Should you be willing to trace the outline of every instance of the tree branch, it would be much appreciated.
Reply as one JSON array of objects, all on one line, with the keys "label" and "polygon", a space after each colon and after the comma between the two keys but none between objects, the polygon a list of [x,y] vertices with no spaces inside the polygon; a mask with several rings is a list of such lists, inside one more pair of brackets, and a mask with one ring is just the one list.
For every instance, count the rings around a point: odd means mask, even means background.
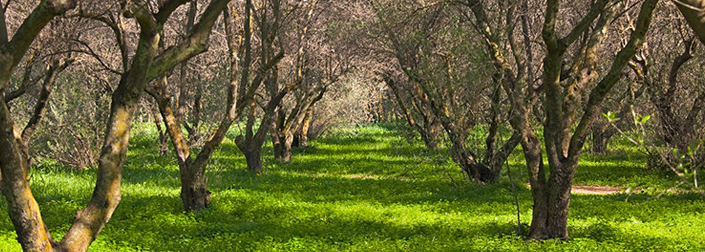
[{"label": "tree branch", "polygon": [[591,92],[582,117],[571,139],[568,152],[568,156],[572,158],[577,159],[596,116],[599,114],[599,109],[602,102],[612,88],[622,76],[622,70],[636,53],[637,48],[644,43],[645,37],[651,23],[652,14],[659,0],[646,0],[641,7],[637,21],[636,27],[625,47],[619,51],[608,73],[597,85]]},{"label": "tree branch", "polygon": [[34,132],[38,126],[45,113],[46,107],[55,82],[56,78],[59,73],[63,71],[71,64],[76,60],[74,59],[66,59],[63,64],[57,61],[52,63],[49,67],[37,102],[34,108],[33,113],[29,121],[23,130],[21,137],[24,143],[28,143]]},{"label": "tree branch", "polygon": [[159,25],[163,25],[168,19],[175,10],[182,5],[190,1],[196,1],[194,0],[169,0],[163,4],[160,8],[158,13],[155,16],[156,20]]},{"label": "tree branch", "polygon": [[[62,14],[66,11],[76,6],[76,0],[47,0],[41,2],[29,15],[23,22],[15,33],[11,40],[6,43],[0,44],[0,54],[4,55],[0,61],[0,70],[4,73],[11,73],[28,49],[38,34],[46,25],[50,21],[56,16]],[[2,76],[0,79],[0,89],[4,89],[10,76]],[[6,26],[2,25],[0,29],[0,41],[3,36],[7,42],[7,35]],[[2,14],[4,24],[4,10]]]},{"label": "tree branch", "polygon": [[699,39],[701,43],[705,44],[705,0],[673,0],[677,7],[684,17],[686,21]]},{"label": "tree branch", "polygon": [[198,23],[194,27],[189,36],[183,41],[177,45],[169,48],[155,58],[146,79],[151,80],[180,63],[206,50],[206,48],[213,25],[222,11],[230,0],[213,0],[207,7]]}]

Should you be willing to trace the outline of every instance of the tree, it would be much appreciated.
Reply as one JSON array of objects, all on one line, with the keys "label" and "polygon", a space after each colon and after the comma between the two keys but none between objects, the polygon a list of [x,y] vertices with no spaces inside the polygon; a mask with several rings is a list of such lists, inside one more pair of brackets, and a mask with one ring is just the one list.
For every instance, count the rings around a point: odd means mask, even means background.
[{"label": "tree", "polygon": [[326,1],[319,4],[319,1],[312,1],[307,5],[303,5],[296,10],[301,12],[300,17],[289,22],[293,27],[286,29],[294,32],[284,38],[287,42],[288,51],[296,51],[283,60],[281,68],[285,74],[279,77],[284,81],[294,83],[296,87],[277,109],[277,113],[271,133],[275,157],[283,162],[290,162],[292,147],[298,139],[298,144],[304,146],[308,144],[308,131],[313,115],[314,106],[321,100],[328,90],[353,68],[352,64],[355,59],[356,46],[347,39],[343,34],[350,30],[342,20],[348,17],[351,13],[339,10],[340,4],[334,2]]},{"label": "tree", "polygon": [[[246,113],[246,125],[244,130],[236,137],[235,142],[238,148],[242,151],[246,158],[248,172],[255,174],[263,173],[261,154],[261,150],[267,135],[271,128],[276,114],[276,109],[287,94],[296,87],[296,83],[288,83],[281,88],[279,80],[279,69],[277,65],[284,56],[284,49],[281,45],[281,37],[282,27],[285,21],[287,1],[272,0],[263,2],[261,9],[251,9],[254,22],[257,26],[257,33],[260,43],[258,61],[259,66],[271,66],[271,70],[259,78],[254,80],[251,85],[241,86],[241,88],[248,87],[247,92],[254,96],[259,91],[260,83],[264,84],[263,89],[263,94],[257,95],[267,99],[250,99],[244,104]],[[257,117],[258,106],[262,111],[261,119]],[[257,121],[261,123],[255,132],[254,126]],[[243,81],[248,80],[247,76],[243,77]],[[244,39],[250,39],[247,35]],[[246,48],[246,59],[248,53]]]},{"label": "tree", "polygon": [[[190,211],[199,210],[207,207],[210,201],[210,192],[206,189],[205,176],[206,167],[212,155],[223,140],[231,125],[242,113],[246,105],[253,97],[254,93],[251,88],[257,89],[266,74],[276,65],[276,61],[260,66],[251,84],[249,78],[249,69],[251,62],[251,44],[250,39],[242,37],[249,37],[249,25],[251,21],[250,10],[252,6],[251,0],[245,3],[244,19],[239,22],[235,18],[237,14],[227,10],[223,12],[225,23],[229,55],[228,56],[230,68],[227,97],[227,103],[225,103],[225,113],[218,126],[211,134],[195,158],[191,157],[190,152],[191,147],[183,134],[173,106],[171,97],[168,92],[167,81],[165,77],[156,82],[154,87],[148,89],[148,93],[157,100],[158,106],[169,135],[174,145],[180,169],[182,187],[181,196],[185,210]],[[237,35],[235,30],[241,30],[244,34]],[[245,55],[242,59],[238,56],[244,51]],[[242,28],[237,28],[239,23],[243,24]],[[237,41],[243,41],[241,45]]]},{"label": "tree", "polygon": [[[518,133],[509,138],[505,143],[498,147],[497,134],[501,123],[500,116],[502,110],[500,89],[489,86],[492,82],[492,76],[487,74],[490,66],[474,52],[481,49],[474,46],[481,37],[475,36],[463,26],[457,26],[463,18],[456,15],[444,4],[425,6],[421,3],[409,2],[398,2],[389,10],[384,10],[381,5],[373,4],[379,23],[380,30],[387,45],[386,51],[392,52],[393,57],[398,64],[397,68],[408,80],[407,94],[412,94],[412,104],[419,115],[430,114],[439,121],[449,138],[451,158],[469,177],[477,183],[491,182],[498,178],[499,173],[506,159],[519,142]],[[489,130],[485,138],[484,155],[480,156],[468,148],[466,141],[470,134],[484,117]],[[395,95],[402,96],[401,87],[389,79],[387,83]],[[425,123],[424,135],[432,131],[433,123]]]},{"label": "tree", "polygon": [[[0,101],[0,147],[3,151],[0,155],[0,167],[2,171],[2,189],[8,204],[9,213],[17,232],[20,243],[25,251],[85,251],[108,221],[120,200],[120,182],[129,142],[129,134],[132,121],[139,99],[148,79],[154,78],[179,63],[203,51],[215,19],[229,1],[223,0],[216,0],[210,3],[209,9],[214,9],[215,15],[204,15],[185,41],[161,53],[157,53],[160,30],[173,12],[187,1],[163,1],[153,13],[144,3],[123,2],[123,12],[126,17],[135,19],[140,26],[138,44],[130,64],[121,77],[120,83],[113,93],[111,107],[104,141],[99,161],[97,180],[93,195],[88,205],[77,213],[72,225],[60,242],[53,240],[49,234],[49,230],[43,222],[36,201],[32,196],[28,181],[29,157],[20,149],[23,143],[4,100]],[[7,71],[0,78],[0,89],[4,89],[14,68],[38,33],[52,18],[76,6],[74,1],[42,1],[27,18],[10,41],[4,21],[4,11],[1,37],[3,55],[0,70]],[[129,35],[116,28],[115,33],[118,38]],[[88,13],[87,16],[98,17]]]},{"label": "tree", "polygon": [[293,41],[288,43],[290,48],[297,52],[291,55],[289,76],[278,77],[284,81],[292,83],[291,86],[295,86],[297,90],[292,90],[294,94],[293,105],[286,106],[285,102],[280,103],[275,110],[276,115],[271,128],[271,135],[275,158],[283,162],[287,162],[291,161],[291,150],[294,139],[295,132],[301,127],[307,112],[313,105],[321,99],[326,90],[326,86],[318,85],[309,75],[311,69],[309,65],[311,60],[307,55],[310,49],[309,40],[311,24],[313,24],[319,13],[316,7],[318,1],[314,0],[301,9],[302,13],[297,15],[303,18],[292,20],[295,25],[291,30],[295,31]]},{"label": "tree", "polygon": [[397,75],[387,74],[383,76],[385,84],[391,89],[391,92],[394,96],[397,106],[409,125],[419,134],[427,149],[437,151],[441,133],[440,124],[437,119],[431,111],[426,110],[421,103],[421,100],[416,97],[413,92],[406,92],[409,88],[402,87],[399,85],[410,85],[407,83],[399,83],[404,78]]},{"label": "tree", "polygon": [[[516,9],[529,14],[529,4],[502,6],[509,28],[506,38],[510,46],[508,55],[514,55],[516,67],[504,55],[507,48],[503,48],[496,30],[491,28],[484,2],[470,0],[462,3],[474,14],[478,31],[485,39],[485,44],[502,84],[512,103],[513,115],[510,120],[513,128],[521,133],[521,143],[527,165],[534,204],[532,221],[529,233],[530,239],[564,239],[568,237],[567,228],[568,210],[572,180],[578,165],[581,152],[590,128],[599,114],[600,105],[621,77],[623,69],[644,41],[657,0],[647,0],[642,5],[629,39],[613,59],[607,73],[602,76],[597,75],[598,49],[605,45],[607,27],[613,23],[619,2],[607,1],[598,1],[588,7],[587,14],[577,18],[574,27],[563,27],[558,16],[566,17],[560,7],[560,1],[550,0],[545,4],[544,21],[541,33],[544,44],[542,87],[544,94],[543,115],[544,143],[549,165],[549,173],[544,167],[540,142],[533,130],[531,120],[531,108],[538,97],[536,88],[531,85],[532,78],[528,78],[533,60],[530,38],[531,28],[526,17],[515,19]],[[517,24],[514,20],[520,20],[525,42],[522,54],[519,50],[514,31]],[[559,35],[559,29],[569,31],[564,35]],[[579,45],[574,44],[580,37],[584,37]],[[565,54],[570,50],[570,57]]]}]

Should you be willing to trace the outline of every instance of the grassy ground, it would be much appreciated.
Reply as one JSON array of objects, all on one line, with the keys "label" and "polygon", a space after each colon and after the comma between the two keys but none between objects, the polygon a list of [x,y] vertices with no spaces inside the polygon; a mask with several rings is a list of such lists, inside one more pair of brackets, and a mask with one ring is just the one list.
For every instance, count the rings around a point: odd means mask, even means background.
[{"label": "grassy ground", "polygon": [[[179,195],[178,169],[172,156],[161,157],[157,155],[154,132],[146,128],[137,130],[132,142],[123,180],[123,198],[111,220],[91,247],[90,251],[397,251],[704,251],[705,223],[703,196],[687,194],[656,196],[650,193],[610,195],[573,195],[568,229],[573,239],[567,241],[525,242],[515,235],[516,219],[510,183],[504,176],[499,183],[477,187],[461,177],[459,169],[451,164],[444,152],[428,153],[420,142],[406,140],[391,128],[378,125],[338,130],[312,143],[312,147],[296,150],[291,164],[276,164],[271,158],[271,148],[265,150],[266,175],[252,177],[245,172],[244,159],[231,140],[227,140],[215,155],[208,174],[208,184],[212,193],[212,206],[206,210],[189,214],[183,213]],[[69,172],[46,165],[33,169],[32,188],[54,237],[58,239],[68,228],[76,211],[88,202],[95,179],[95,170]],[[576,184],[622,186],[646,189],[647,192],[666,189],[676,184],[676,179],[643,169],[643,159],[631,149],[625,148],[606,157],[586,155],[575,178]],[[20,251],[8,214],[0,214],[0,251]],[[518,192],[522,222],[525,229],[531,215],[531,199],[529,190],[521,185]],[[516,178],[525,181],[526,172],[518,155],[510,163]],[[4,201],[0,201],[0,211],[7,212]],[[455,184],[448,178],[449,174],[455,179]]]}]

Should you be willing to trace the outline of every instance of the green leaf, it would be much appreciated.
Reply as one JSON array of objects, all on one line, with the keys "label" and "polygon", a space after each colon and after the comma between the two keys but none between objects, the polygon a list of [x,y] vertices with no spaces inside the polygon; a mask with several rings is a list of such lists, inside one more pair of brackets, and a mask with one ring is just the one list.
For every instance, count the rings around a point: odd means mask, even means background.
[{"label": "green leaf", "polygon": [[619,120],[620,119],[616,117],[616,114],[610,111],[606,112],[608,113],[602,113],[603,116],[606,117],[609,122],[611,122]]},{"label": "green leaf", "polygon": [[647,115],[641,118],[641,123],[643,124],[647,122],[651,117],[651,115]]}]

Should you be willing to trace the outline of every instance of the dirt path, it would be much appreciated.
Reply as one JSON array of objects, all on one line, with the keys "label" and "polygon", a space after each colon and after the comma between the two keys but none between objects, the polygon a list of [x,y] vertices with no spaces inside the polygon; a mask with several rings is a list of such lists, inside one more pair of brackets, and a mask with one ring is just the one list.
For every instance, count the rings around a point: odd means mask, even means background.
[{"label": "dirt path", "polygon": [[623,192],[627,189],[625,188],[605,186],[589,186],[577,185],[573,185],[571,191],[572,194],[584,194],[601,195],[605,195],[618,193]]},{"label": "dirt path", "polygon": [[[600,186],[578,185],[573,185],[571,191],[572,194],[576,194],[599,195],[606,195],[618,193],[623,192],[627,189],[620,187]],[[530,186],[527,182],[525,185]]]}]

